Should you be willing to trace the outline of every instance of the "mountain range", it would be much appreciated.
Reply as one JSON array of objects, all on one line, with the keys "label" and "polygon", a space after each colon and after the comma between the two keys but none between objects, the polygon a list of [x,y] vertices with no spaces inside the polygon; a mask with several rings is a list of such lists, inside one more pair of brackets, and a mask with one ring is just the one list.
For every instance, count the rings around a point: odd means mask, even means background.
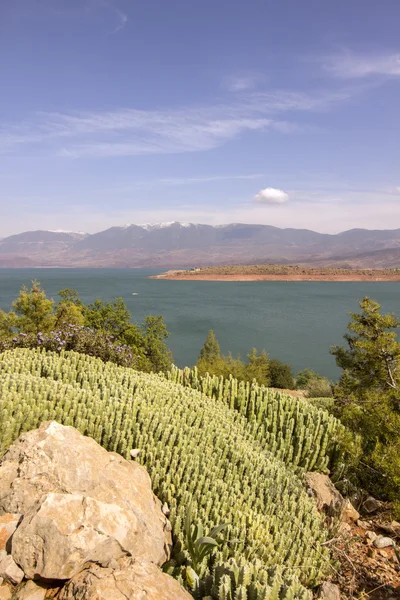
[{"label": "mountain range", "polygon": [[154,224],[115,226],[91,235],[79,232],[37,230],[25,232],[0,239],[0,267],[151,267],[170,268],[228,264],[293,263],[311,266],[341,266],[363,268],[381,268],[400,267],[400,229],[388,230],[354,229],[336,234],[324,234],[305,229],[288,228],[284,229],[271,226],[234,223],[220,226],[174,222]]}]

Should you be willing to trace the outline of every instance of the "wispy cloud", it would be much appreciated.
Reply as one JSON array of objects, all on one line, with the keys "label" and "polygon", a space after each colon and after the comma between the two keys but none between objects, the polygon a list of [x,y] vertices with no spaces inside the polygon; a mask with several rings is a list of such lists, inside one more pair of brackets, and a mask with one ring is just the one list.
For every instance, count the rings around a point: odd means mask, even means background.
[{"label": "wispy cloud", "polygon": [[108,8],[113,11],[118,21],[116,26],[111,32],[111,34],[115,34],[124,28],[128,21],[128,16],[117,7],[117,6],[106,0],[100,0],[102,5]]},{"label": "wispy cloud", "polygon": [[265,177],[265,174],[256,173],[254,174],[232,175],[219,175],[198,177],[178,178],[163,178],[159,180],[159,183],[167,185],[187,185],[207,183],[211,183],[219,181],[244,180],[252,180],[259,179]]},{"label": "wispy cloud", "polygon": [[229,76],[224,77],[221,84],[223,88],[231,92],[240,92],[250,90],[256,87],[260,82],[261,78],[259,75],[251,74],[246,75],[238,76],[237,75]]},{"label": "wispy cloud", "polygon": [[10,124],[0,129],[0,152],[9,153],[23,146],[36,147],[41,145],[46,152],[66,157],[97,157],[179,153],[209,150],[217,147],[245,133],[275,131],[285,134],[295,133],[302,130],[297,124],[281,118],[282,114],[326,110],[335,104],[345,101],[355,93],[349,90],[309,94],[282,91],[249,93],[229,104],[159,110],[139,110],[134,108],[122,109],[106,112],[38,113],[31,120],[15,125]]},{"label": "wispy cloud", "polygon": [[400,76],[400,52],[395,53],[375,54],[362,54],[349,51],[345,51],[331,56],[323,61],[323,66],[325,70],[336,77],[349,79],[353,78],[356,79],[379,75],[384,76]]}]

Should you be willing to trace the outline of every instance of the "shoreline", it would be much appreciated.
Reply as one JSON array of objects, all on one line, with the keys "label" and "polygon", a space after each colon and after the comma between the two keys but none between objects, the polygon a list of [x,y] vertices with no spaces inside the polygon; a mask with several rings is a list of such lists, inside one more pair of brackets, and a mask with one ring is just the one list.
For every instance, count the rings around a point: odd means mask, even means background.
[{"label": "shoreline", "polygon": [[378,270],[367,273],[361,273],[357,272],[345,274],[310,273],[312,272],[304,273],[246,274],[247,273],[219,274],[210,272],[208,273],[193,273],[183,270],[170,270],[158,275],[149,276],[150,279],[159,279],[181,281],[209,281],[222,282],[226,281],[237,282],[278,281],[286,282],[313,281],[338,282],[359,282],[363,281],[378,282],[400,282],[400,273],[396,274],[390,274],[382,272]]}]

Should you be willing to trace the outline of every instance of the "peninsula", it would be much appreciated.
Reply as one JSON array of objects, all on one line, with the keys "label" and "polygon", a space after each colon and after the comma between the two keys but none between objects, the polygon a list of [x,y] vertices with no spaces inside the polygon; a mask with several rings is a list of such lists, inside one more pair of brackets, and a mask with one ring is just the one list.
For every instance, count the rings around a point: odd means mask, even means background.
[{"label": "peninsula", "polygon": [[264,265],[229,266],[215,266],[200,268],[193,268],[186,270],[170,270],[149,278],[173,280],[217,281],[343,281],[400,281],[400,268],[384,269],[316,268],[310,268],[293,265],[264,264]]}]

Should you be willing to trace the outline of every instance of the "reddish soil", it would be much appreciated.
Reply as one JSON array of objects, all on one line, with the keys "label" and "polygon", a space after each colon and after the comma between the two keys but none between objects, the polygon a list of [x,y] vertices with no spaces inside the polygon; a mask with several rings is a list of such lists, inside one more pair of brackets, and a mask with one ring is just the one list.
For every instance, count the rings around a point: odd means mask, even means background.
[{"label": "reddish soil", "polygon": [[[381,522],[386,520],[385,515],[382,514],[374,517],[363,517],[357,523],[343,524],[338,536],[334,539],[330,545],[333,555],[337,562],[336,570],[332,576],[331,581],[339,586],[342,598],[358,600],[383,600],[400,599],[400,565],[392,546],[382,549],[376,549],[366,533],[372,531],[379,535],[388,535],[386,531],[380,528]],[[399,540],[394,534],[389,534],[399,545]],[[364,527],[358,526],[360,522]]]}]

